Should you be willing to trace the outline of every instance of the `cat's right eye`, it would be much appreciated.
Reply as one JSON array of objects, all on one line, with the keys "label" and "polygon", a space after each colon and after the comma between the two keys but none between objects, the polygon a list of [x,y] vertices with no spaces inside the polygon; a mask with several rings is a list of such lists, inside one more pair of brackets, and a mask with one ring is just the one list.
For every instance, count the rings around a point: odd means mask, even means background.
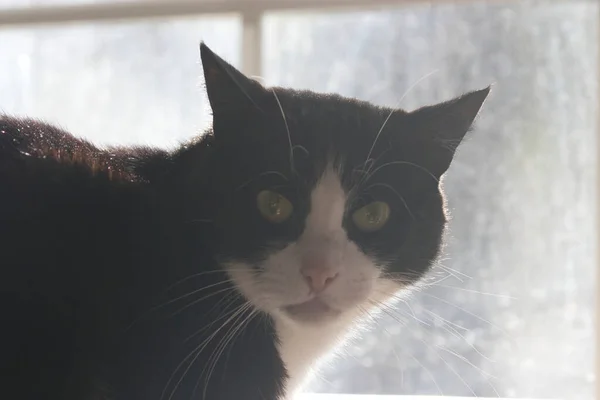
[{"label": "cat's right eye", "polygon": [[355,225],[361,230],[365,232],[374,232],[380,230],[385,225],[389,218],[390,214],[390,208],[387,203],[380,201],[375,201],[355,211],[352,216],[352,219]]},{"label": "cat's right eye", "polygon": [[270,222],[275,223],[281,223],[289,219],[293,211],[293,206],[291,202],[279,193],[268,190],[262,190],[257,197],[257,206],[262,216]]}]

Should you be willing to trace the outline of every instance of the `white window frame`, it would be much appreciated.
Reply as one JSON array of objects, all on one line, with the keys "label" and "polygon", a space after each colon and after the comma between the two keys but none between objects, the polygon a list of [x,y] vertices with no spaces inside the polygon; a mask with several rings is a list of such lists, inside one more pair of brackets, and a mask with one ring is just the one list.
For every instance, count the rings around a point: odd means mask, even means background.
[{"label": "white window frame", "polygon": [[[80,0],[80,3],[10,8],[0,8],[0,29],[17,27],[90,22],[109,22],[158,18],[198,16],[212,14],[236,14],[241,16],[242,29],[241,70],[249,76],[262,76],[262,17],[266,12],[305,11],[342,9],[379,9],[416,3],[431,4],[484,1],[486,0],[140,0],[112,1],[108,0],[98,3],[92,3],[87,0]],[[418,400],[441,399],[440,397],[418,396],[365,396],[307,395],[306,400],[354,400],[411,399]],[[596,374],[595,400],[600,400],[600,293],[596,298],[595,330],[596,334],[595,369]],[[600,133],[597,140],[596,160],[596,199],[600,199]],[[600,201],[597,201],[596,215],[597,259],[600,262]],[[600,129],[600,84],[597,95],[597,128]],[[597,79],[600,83],[600,28],[598,34],[598,64]],[[600,287],[600,273],[596,272],[596,276],[597,294]],[[452,398],[458,400],[465,398]]]}]

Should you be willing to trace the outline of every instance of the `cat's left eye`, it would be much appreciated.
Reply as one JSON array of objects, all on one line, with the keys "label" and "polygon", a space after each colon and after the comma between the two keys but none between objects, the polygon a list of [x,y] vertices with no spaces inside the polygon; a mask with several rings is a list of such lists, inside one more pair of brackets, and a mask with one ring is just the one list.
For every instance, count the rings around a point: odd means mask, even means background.
[{"label": "cat's left eye", "polygon": [[262,190],[257,197],[257,207],[263,217],[273,223],[281,223],[287,220],[292,214],[293,210],[293,206],[291,202],[279,193],[268,190]]},{"label": "cat's left eye", "polygon": [[380,201],[375,201],[355,211],[352,215],[352,219],[357,228],[365,232],[374,232],[380,230],[385,225],[389,218],[390,214],[390,208],[387,203]]}]

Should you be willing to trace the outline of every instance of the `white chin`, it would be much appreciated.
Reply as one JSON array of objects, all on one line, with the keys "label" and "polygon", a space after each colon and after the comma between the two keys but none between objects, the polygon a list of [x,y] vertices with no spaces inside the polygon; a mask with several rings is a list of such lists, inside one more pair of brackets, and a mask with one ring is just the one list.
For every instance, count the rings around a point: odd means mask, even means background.
[{"label": "white chin", "polygon": [[342,313],[342,311],[334,309],[319,299],[313,299],[302,303],[281,307],[285,314],[292,319],[298,322],[307,323],[313,323],[317,324],[319,323],[330,322],[338,318]]}]

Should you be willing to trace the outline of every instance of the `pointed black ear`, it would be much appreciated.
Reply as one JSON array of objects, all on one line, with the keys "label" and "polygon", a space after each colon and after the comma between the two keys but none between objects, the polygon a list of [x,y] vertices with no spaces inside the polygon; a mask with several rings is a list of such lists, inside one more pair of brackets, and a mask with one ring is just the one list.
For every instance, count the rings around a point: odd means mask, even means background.
[{"label": "pointed black ear", "polygon": [[207,95],[215,118],[222,115],[226,116],[231,114],[235,114],[252,109],[260,110],[259,103],[260,97],[264,91],[263,87],[257,82],[248,78],[243,74],[216,54],[203,42],[200,43],[200,51],[204,74]]},{"label": "pointed black ear", "polygon": [[484,89],[468,93],[449,101],[435,105],[423,107],[410,113],[410,120],[415,135],[425,142],[426,146],[424,150],[425,163],[430,171],[439,178],[449,167],[457,148],[471,127],[491,89],[490,86]]}]

